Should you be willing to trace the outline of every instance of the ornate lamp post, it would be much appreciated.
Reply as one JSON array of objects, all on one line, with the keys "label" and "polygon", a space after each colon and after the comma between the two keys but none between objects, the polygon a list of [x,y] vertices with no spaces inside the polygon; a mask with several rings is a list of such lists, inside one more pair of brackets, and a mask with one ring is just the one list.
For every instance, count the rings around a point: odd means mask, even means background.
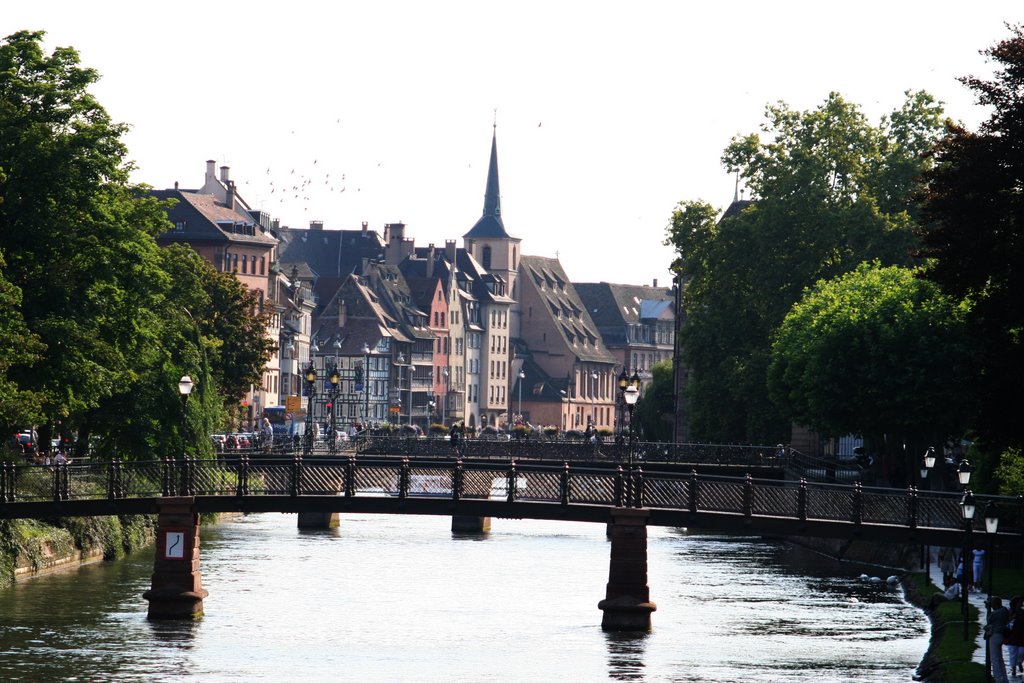
[{"label": "ornate lamp post", "polygon": [[970,569],[971,539],[973,520],[976,508],[975,500],[973,494],[970,490],[966,490],[960,504],[965,527],[965,542],[961,558],[962,563],[961,572],[961,601],[963,628],[963,639],[968,640],[968,594],[969,590],[968,575]]},{"label": "ornate lamp post", "polygon": [[619,392],[619,399],[617,404],[618,435],[620,444],[623,439],[623,409],[625,404],[624,397],[624,393],[629,384],[629,376],[624,366],[622,371],[619,375],[617,381]]},{"label": "ornate lamp post", "polygon": [[638,506],[638,501],[634,501],[633,480],[633,454],[634,448],[633,413],[639,394],[638,386],[630,384],[623,393],[623,397],[629,412],[630,419],[629,426],[629,440],[627,456],[628,460],[627,477],[627,507],[631,507]]},{"label": "ornate lamp post", "polygon": [[340,374],[336,363],[331,369],[329,376],[330,386],[330,404],[329,402],[330,419],[329,452],[334,455],[336,446],[336,432],[335,413],[337,398],[339,392]]},{"label": "ornate lamp post", "polygon": [[[929,447],[925,453],[922,461],[922,465],[919,472],[921,485],[928,481],[928,475],[930,470],[934,467],[935,461],[934,447]],[[926,576],[928,575],[930,564],[930,546],[923,546],[924,556],[922,564],[924,567]],[[930,523],[930,508],[928,522]]]},{"label": "ornate lamp post", "polygon": [[[989,545],[987,557],[988,571],[987,584],[986,621],[991,610],[991,605],[993,589],[994,541],[998,530],[999,520],[998,509],[994,501],[989,501],[985,508],[984,515],[986,531],[989,541]],[[992,680],[991,651],[986,641],[986,670],[988,674],[988,680]]]},{"label": "ornate lamp post", "polygon": [[[183,375],[179,381],[178,388],[182,403],[182,430],[183,440],[187,447],[188,438],[187,433],[188,429],[187,418],[187,412],[188,398],[194,386],[193,381],[189,375]],[[183,457],[187,456],[187,451],[183,451]]]},{"label": "ornate lamp post", "polygon": [[364,365],[361,378],[358,369],[356,376],[356,391],[364,391],[364,402],[365,408],[363,414],[363,429],[367,431],[369,420],[369,359],[371,350],[368,344],[364,342],[362,349],[361,348],[364,358]]},{"label": "ornate lamp post", "polygon": [[443,394],[441,404],[441,423],[445,425],[446,417],[446,405],[448,401],[449,387],[449,369],[447,365],[442,368],[443,386]]},{"label": "ornate lamp post", "polygon": [[519,383],[518,384],[518,412],[520,420],[522,420],[522,388],[523,382],[525,378],[525,372],[521,369],[518,374]]},{"label": "ornate lamp post", "polygon": [[313,447],[313,436],[311,427],[313,415],[313,405],[317,375],[315,367],[311,360],[309,364],[306,368],[304,374],[308,399],[308,405],[305,423],[305,444],[304,451],[305,455],[309,455]]}]

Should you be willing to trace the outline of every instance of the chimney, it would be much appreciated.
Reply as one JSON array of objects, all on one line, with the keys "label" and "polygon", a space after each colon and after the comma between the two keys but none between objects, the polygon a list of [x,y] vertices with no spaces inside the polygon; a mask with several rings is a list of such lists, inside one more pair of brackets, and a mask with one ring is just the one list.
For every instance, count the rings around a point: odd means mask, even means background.
[{"label": "chimney", "polygon": [[207,181],[215,178],[215,160],[207,160],[206,165],[206,175]]},{"label": "chimney", "polygon": [[220,166],[220,179],[223,183],[227,184],[229,181],[229,166]]},{"label": "chimney", "polygon": [[226,185],[227,189],[225,203],[226,207],[231,210],[234,210],[235,206],[235,186],[233,181],[227,180]]},{"label": "chimney", "polygon": [[364,240],[367,236],[368,230],[368,224],[365,220],[361,225],[361,236]]},{"label": "chimney", "polygon": [[435,246],[432,242],[428,246],[426,270],[426,275],[427,279],[432,278],[434,269],[435,255]]},{"label": "chimney", "polygon": [[175,181],[174,184],[174,189],[177,190],[179,189],[179,185],[178,181]]},{"label": "chimney", "polygon": [[451,265],[454,266],[456,259],[456,240],[445,240],[445,252],[446,258]]},{"label": "chimney", "polygon": [[309,224],[309,229],[312,230],[323,231],[323,221],[317,221],[311,220]]},{"label": "chimney", "polygon": [[653,288],[657,288],[658,286],[658,282],[657,278],[654,278],[653,281]]}]

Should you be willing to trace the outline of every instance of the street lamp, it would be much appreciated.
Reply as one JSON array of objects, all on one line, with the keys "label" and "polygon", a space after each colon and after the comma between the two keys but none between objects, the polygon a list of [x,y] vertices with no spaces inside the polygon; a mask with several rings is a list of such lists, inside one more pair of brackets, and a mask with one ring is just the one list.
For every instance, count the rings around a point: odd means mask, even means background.
[{"label": "street lamp", "polygon": [[[187,446],[187,412],[188,398],[194,386],[193,381],[189,375],[183,375],[179,381],[178,386],[179,393],[182,401],[182,425],[183,429],[182,433],[184,442]],[[187,457],[187,451],[183,450],[183,455]]]},{"label": "street lamp", "polygon": [[598,375],[596,371],[592,371],[590,376],[592,381],[591,384],[591,396],[592,402],[591,423],[596,430],[596,386]]},{"label": "street lamp", "polygon": [[623,397],[629,412],[630,419],[629,424],[628,466],[627,507],[634,507],[633,484],[633,452],[634,448],[633,413],[639,394],[639,390],[636,385],[630,384],[623,393]]},{"label": "street lamp", "polygon": [[317,377],[315,366],[311,360],[305,371],[305,379],[308,398],[308,405],[305,426],[305,447],[304,452],[307,456],[311,453],[313,446],[313,437],[311,427],[313,408],[313,401],[315,393],[315,385]]},{"label": "street lamp", "polygon": [[[936,460],[934,452],[934,447],[929,447],[925,452],[919,472],[921,485],[928,481],[928,476],[929,472],[934,465]],[[930,569],[930,547],[926,544],[923,548],[924,554],[924,560],[922,563],[924,567],[926,576],[927,576]],[[928,521],[930,524],[930,507],[929,510],[929,517]]]},{"label": "street lamp", "polygon": [[619,444],[622,441],[623,421],[624,393],[629,384],[629,376],[624,366],[622,371],[619,375],[617,381],[619,392],[619,399],[617,402],[617,416],[618,426]]},{"label": "street lamp", "polygon": [[[985,603],[986,609],[986,622],[991,611],[993,586],[994,542],[998,529],[999,520],[998,509],[994,501],[989,501],[985,508],[984,514],[986,533],[989,539],[989,545],[987,558],[988,568],[988,582],[987,599]],[[991,664],[992,652],[987,641],[986,644],[986,670],[989,674],[989,680],[991,680],[992,672]]]},{"label": "street lamp", "polygon": [[519,383],[518,390],[518,411],[520,420],[522,421],[522,385],[526,375],[525,374],[524,370],[521,369],[518,374]]},{"label": "street lamp", "polygon": [[441,423],[445,425],[446,417],[446,405],[448,401],[449,387],[449,370],[447,365],[442,368],[443,386],[443,395],[441,405]]},{"label": "street lamp", "polygon": [[960,462],[957,469],[958,480],[961,487],[966,487],[969,483],[973,469],[966,459]]},{"label": "street lamp", "polygon": [[330,423],[329,450],[331,454],[334,454],[336,445],[336,437],[335,406],[339,390],[340,374],[336,362],[332,368],[329,376],[329,380],[331,385],[330,392]]},{"label": "street lamp", "polygon": [[960,504],[965,527],[965,543],[961,558],[961,594],[963,630],[963,639],[968,640],[968,599],[969,585],[967,579],[970,570],[971,538],[973,519],[976,509],[976,505],[973,493],[969,490],[965,490]]}]

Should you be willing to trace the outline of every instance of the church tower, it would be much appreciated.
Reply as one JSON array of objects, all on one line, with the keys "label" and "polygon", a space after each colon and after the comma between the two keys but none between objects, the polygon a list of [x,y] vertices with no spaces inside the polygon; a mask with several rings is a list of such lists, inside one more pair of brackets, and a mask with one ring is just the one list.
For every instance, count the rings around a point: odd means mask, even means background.
[{"label": "church tower", "polygon": [[501,277],[506,282],[506,289],[503,295],[514,299],[518,299],[518,292],[515,285],[516,276],[521,255],[519,238],[509,235],[504,226],[501,214],[495,123],[490,156],[483,212],[481,217],[469,232],[463,236],[465,249],[490,273]]}]

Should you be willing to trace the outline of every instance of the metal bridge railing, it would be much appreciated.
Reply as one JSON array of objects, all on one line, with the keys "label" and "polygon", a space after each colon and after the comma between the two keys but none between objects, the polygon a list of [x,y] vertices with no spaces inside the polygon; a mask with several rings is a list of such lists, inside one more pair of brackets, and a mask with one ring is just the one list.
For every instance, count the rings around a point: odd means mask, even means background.
[{"label": "metal bridge railing", "polygon": [[[618,467],[477,458],[377,458],[352,454],[346,457],[241,457],[231,460],[168,460],[160,462],[115,461],[51,466],[0,464],[0,517],[17,517],[26,504],[52,503],[81,500],[116,500],[173,496],[301,497],[311,496],[479,499],[564,505],[631,506],[690,512],[712,512],[739,515],[956,530],[964,529],[959,506],[960,494],[868,487],[861,484],[830,484],[745,477],[714,476],[636,468],[630,472]],[[980,510],[989,499],[1000,504],[1000,531],[1018,533],[1024,529],[1024,498],[976,496]],[[972,527],[982,532],[985,523],[979,514]]]}]

